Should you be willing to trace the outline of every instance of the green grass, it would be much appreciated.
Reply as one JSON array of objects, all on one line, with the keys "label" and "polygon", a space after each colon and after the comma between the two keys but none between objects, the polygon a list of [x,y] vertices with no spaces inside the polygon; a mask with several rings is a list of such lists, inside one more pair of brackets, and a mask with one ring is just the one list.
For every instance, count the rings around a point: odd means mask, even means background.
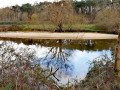
[{"label": "green grass", "polygon": [[5,22],[0,22],[0,25],[19,25],[23,23],[24,22],[19,22],[9,21],[10,22],[5,21],[7,22],[3,21]]},{"label": "green grass", "polygon": [[47,25],[18,25],[21,27],[33,29],[53,29],[54,27],[54,26],[50,24],[45,24]]},{"label": "green grass", "polygon": [[[74,25],[63,25],[63,30],[78,30],[87,31],[98,32],[103,31],[105,30],[95,29],[95,24],[76,24]],[[33,29],[47,30],[54,30],[55,28],[55,26],[51,24],[46,24],[44,25],[18,25],[21,27]]]},{"label": "green grass", "polygon": [[89,31],[98,31],[96,32],[105,31],[103,30],[95,29],[87,28],[84,30]]}]

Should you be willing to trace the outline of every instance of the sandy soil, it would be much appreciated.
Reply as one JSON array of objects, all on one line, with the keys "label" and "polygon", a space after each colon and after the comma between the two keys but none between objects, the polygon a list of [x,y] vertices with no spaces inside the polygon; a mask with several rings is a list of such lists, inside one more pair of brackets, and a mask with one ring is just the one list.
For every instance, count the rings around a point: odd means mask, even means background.
[{"label": "sandy soil", "polygon": [[118,35],[110,34],[95,33],[82,33],[84,32],[80,33],[82,32],[76,33],[56,33],[42,32],[0,32],[0,37],[11,38],[21,38],[36,39],[117,39]]}]

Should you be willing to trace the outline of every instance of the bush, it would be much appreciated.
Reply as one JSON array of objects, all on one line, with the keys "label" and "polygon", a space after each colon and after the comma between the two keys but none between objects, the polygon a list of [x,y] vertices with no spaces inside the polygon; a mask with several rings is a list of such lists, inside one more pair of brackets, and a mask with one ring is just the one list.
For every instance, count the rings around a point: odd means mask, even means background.
[{"label": "bush", "polygon": [[11,25],[10,27],[2,29],[4,30],[2,31],[22,31],[24,29],[16,25]]},{"label": "bush", "polygon": [[[55,82],[53,78],[51,77],[55,77],[55,73],[56,73],[58,69],[55,71],[52,70],[46,69],[41,68],[39,62],[39,59],[35,58],[35,52],[34,50],[30,48],[22,47],[18,48],[17,45],[15,48],[14,46],[15,44],[11,42],[7,41],[5,42],[1,42],[0,45],[1,49],[0,50],[1,54],[0,55],[0,90],[57,90],[58,87],[57,87]],[[38,62],[38,63],[34,63],[34,62]]]},{"label": "bush", "polygon": [[96,58],[91,62],[90,63],[89,71],[86,76],[85,79],[80,81],[80,83],[76,84],[76,86],[74,85],[70,88],[75,88],[70,90],[120,90],[119,83],[118,84],[114,76],[115,71],[114,73],[114,57],[111,58],[113,59],[109,59],[108,56],[104,55],[106,56]]},{"label": "bush", "polygon": [[113,31],[118,32],[119,28],[120,29],[119,25],[120,27],[120,14],[118,9],[107,8],[103,10],[98,13],[96,17],[94,22],[97,24],[97,27],[100,27],[98,28],[103,29],[107,31],[108,32],[115,32]]}]

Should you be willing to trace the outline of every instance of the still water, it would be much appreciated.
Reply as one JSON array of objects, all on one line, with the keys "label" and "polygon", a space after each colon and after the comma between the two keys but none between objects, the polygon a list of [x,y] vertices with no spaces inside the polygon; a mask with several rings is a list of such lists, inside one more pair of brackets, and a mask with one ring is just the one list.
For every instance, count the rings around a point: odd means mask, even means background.
[{"label": "still water", "polygon": [[[0,40],[0,44],[2,43],[6,43],[13,46],[14,48],[18,48],[16,50],[19,48],[28,48],[32,50],[30,51],[34,51],[34,57],[37,59],[31,63],[34,64],[40,64],[41,67],[45,69],[51,69],[51,67],[54,71],[57,70],[54,80],[60,85],[66,84],[69,81],[71,81],[75,79],[79,80],[83,80],[86,76],[89,70],[90,63],[96,58],[99,59],[106,55],[110,58],[114,55],[116,45],[117,41],[115,40],[36,40],[18,39],[2,39]],[[1,50],[3,48],[2,46]],[[18,51],[20,51],[19,49]]]}]

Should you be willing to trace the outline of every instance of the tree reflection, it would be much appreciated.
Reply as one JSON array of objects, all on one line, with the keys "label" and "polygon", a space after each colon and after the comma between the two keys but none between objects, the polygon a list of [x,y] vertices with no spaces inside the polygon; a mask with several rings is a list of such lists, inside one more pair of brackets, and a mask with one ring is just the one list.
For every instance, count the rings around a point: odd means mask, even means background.
[{"label": "tree reflection", "polygon": [[[63,48],[70,49],[70,50],[77,49],[82,51],[86,50],[87,51],[95,51],[110,50],[114,50],[116,43],[117,45],[117,40],[62,40],[62,48],[65,49]],[[11,40],[18,43],[22,43],[21,42],[25,44],[25,45],[38,44],[42,46],[51,47],[59,47],[59,40],[37,40],[33,39],[35,40],[31,39],[12,39],[8,38],[10,39],[6,38],[0,38],[2,40]]]},{"label": "tree reflection", "polygon": [[54,40],[53,43],[57,42],[56,43],[56,47],[50,47],[48,52],[45,57],[41,59],[42,64],[46,65],[48,67],[52,67],[61,69],[59,71],[59,73],[61,73],[65,71],[66,73],[64,74],[68,74],[71,75],[72,73],[70,72],[72,72],[74,68],[72,64],[69,60],[70,55],[71,57],[72,51],[67,49],[63,49],[63,40]]}]

